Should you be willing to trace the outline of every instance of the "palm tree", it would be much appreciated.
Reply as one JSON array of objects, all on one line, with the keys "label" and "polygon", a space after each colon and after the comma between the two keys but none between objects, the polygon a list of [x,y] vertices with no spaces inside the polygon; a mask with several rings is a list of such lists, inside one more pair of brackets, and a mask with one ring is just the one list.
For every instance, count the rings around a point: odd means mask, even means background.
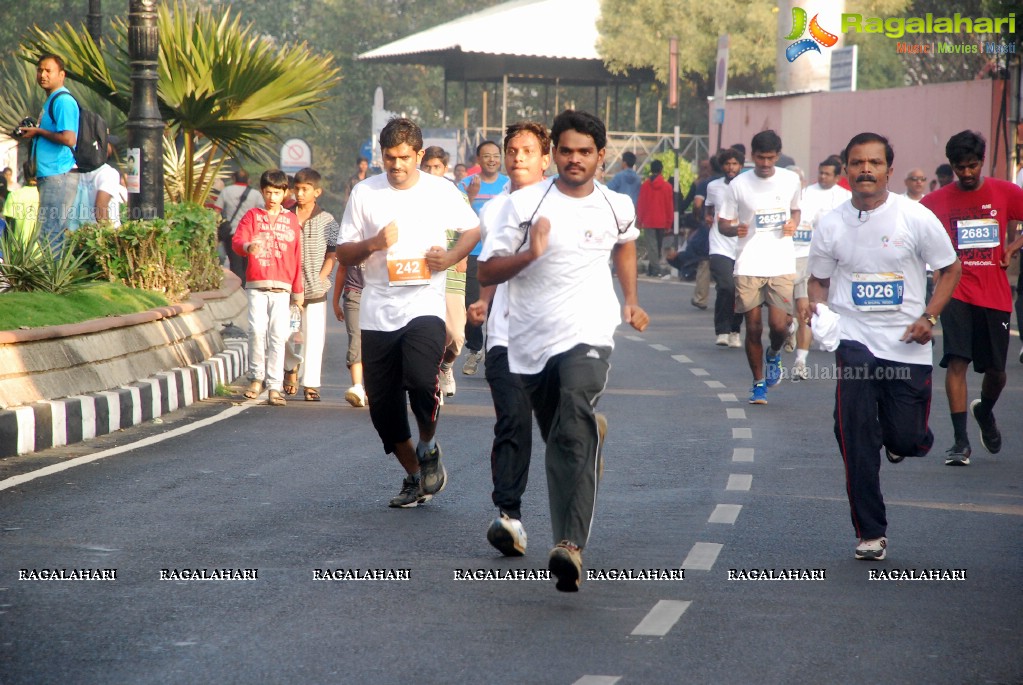
[{"label": "palm tree", "polygon": [[[202,203],[227,156],[244,157],[265,162],[273,158],[276,137],[271,127],[307,116],[330,97],[329,91],[340,81],[340,73],[331,56],[314,54],[306,44],[279,44],[258,34],[228,10],[214,14],[210,7],[191,11],[181,0],[158,6],[158,26],[160,37],[158,96],[160,109],[171,138],[183,141],[179,159],[188,160],[205,157],[197,178],[193,164],[183,164],[184,199]],[[49,31],[34,27],[21,49],[22,57],[33,64],[45,52],[62,55],[70,78],[94,92],[126,116],[130,107],[131,84],[126,21],[120,17],[113,22],[109,37],[97,45],[85,29],[65,24]]]}]

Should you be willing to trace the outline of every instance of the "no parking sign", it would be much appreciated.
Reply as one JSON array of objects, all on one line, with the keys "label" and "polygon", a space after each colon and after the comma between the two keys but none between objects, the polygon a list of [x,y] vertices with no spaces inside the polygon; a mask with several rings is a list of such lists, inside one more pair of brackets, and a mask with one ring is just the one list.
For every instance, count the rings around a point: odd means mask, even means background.
[{"label": "no parking sign", "polygon": [[280,168],[288,174],[292,174],[306,167],[312,167],[312,154],[310,146],[305,140],[297,138],[293,138],[284,142],[281,148],[280,155]]}]

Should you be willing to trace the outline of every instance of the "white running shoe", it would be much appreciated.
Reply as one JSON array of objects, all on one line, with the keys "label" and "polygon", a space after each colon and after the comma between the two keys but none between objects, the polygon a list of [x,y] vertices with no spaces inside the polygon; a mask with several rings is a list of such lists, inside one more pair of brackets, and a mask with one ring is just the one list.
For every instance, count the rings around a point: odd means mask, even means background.
[{"label": "white running shoe", "polygon": [[739,332],[733,333],[728,333],[728,346],[731,348],[739,348],[743,346]]},{"label": "white running shoe", "polygon": [[717,346],[726,347],[729,345],[729,334],[725,333],[717,334],[715,343]]},{"label": "white running shoe", "polygon": [[800,361],[796,361],[792,366],[790,370],[791,378],[792,382],[798,382],[809,378],[810,374],[805,362]]},{"label": "white running shoe", "polygon": [[783,348],[784,352],[790,353],[794,351],[796,347],[796,333],[798,329],[798,324],[794,319],[789,325],[788,330],[788,334],[785,340]]},{"label": "white running shoe", "polygon": [[456,384],[451,364],[442,364],[440,368],[440,388],[444,395],[448,397],[453,397],[456,393]]},{"label": "white running shoe", "polygon": [[462,369],[463,374],[468,375],[476,375],[478,370],[479,364],[483,362],[484,358],[484,352],[482,349],[475,352],[469,350]]},{"label": "white running shoe", "polygon": [[364,388],[362,384],[355,384],[348,389],[345,394],[346,401],[353,407],[364,407],[368,405],[367,397]]},{"label": "white running shoe", "polygon": [[855,558],[859,560],[878,561],[885,559],[887,542],[886,536],[875,539],[861,539],[855,550]]},{"label": "white running shoe", "polygon": [[511,518],[502,511],[500,516],[493,521],[487,532],[487,541],[505,556],[524,556],[527,548],[527,536],[523,526],[519,520]]}]

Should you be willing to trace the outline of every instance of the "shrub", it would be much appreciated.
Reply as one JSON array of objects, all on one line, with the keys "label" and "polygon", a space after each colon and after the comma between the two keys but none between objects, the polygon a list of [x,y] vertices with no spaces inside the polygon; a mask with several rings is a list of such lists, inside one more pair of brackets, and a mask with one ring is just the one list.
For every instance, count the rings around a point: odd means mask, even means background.
[{"label": "shrub", "polygon": [[79,289],[96,279],[85,267],[86,256],[68,244],[61,250],[43,238],[38,225],[27,237],[15,236],[13,231],[4,231],[0,238],[0,254],[4,255],[0,267],[0,288],[16,292],[42,291],[57,294],[66,294]]},{"label": "shrub", "polygon": [[119,281],[130,287],[162,292],[172,301],[182,300],[189,292],[219,288],[222,277],[216,242],[217,213],[192,203],[178,205],[168,205],[164,219],[127,221],[119,229],[108,225],[91,224],[80,227],[72,236],[72,242],[87,254],[89,263],[95,271],[111,282]]}]

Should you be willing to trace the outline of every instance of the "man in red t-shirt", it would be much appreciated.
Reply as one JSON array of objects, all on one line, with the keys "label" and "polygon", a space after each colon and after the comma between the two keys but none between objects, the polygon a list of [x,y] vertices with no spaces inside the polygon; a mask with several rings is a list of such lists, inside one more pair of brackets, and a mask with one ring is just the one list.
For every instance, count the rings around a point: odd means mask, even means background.
[{"label": "man in red t-shirt", "polygon": [[970,403],[970,410],[979,425],[983,445],[992,455],[1001,449],[1001,437],[992,410],[1006,382],[1005,366],[1009,341],[1009,324],[1012,306],[1011,294],[1005,270],[1017,243],[1006,246],[1007,222],[1023,219],[1023,190],[1008,181],[982,177],[986,145],[983,137],[975,131],[963,131],[952,136],[946,146],[946,154],[957,180],[924,197],[920,202],[933,211],[946,228],[962,264],[962,277],[941,316],[944,349],[940,365],[947,370],[945,384],[955,439],[954,445],[946,453],[945,465],[969,465],[971,451],[967,431],[967,368],[972,360],[975,371],[984,375],[979,399]]}]

